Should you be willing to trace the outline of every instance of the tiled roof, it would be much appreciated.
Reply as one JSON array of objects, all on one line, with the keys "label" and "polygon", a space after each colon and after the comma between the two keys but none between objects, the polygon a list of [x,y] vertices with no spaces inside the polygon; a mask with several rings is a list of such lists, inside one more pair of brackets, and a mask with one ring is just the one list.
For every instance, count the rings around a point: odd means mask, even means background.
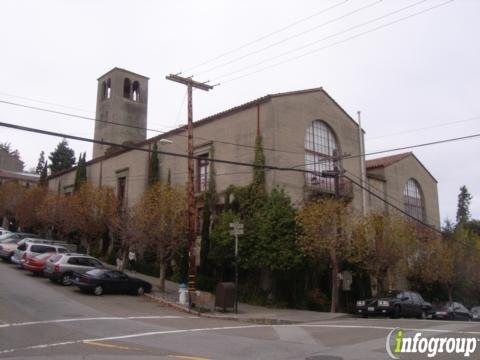
[{"label": "tiled roof", "polygon": [[385,167],[393,164],[413,154],[412,152],[406,152],[408,153],[403,153],[384,157],[368,160],[366,162],[366,168],[368,169],[372,169],[381,167]]}]

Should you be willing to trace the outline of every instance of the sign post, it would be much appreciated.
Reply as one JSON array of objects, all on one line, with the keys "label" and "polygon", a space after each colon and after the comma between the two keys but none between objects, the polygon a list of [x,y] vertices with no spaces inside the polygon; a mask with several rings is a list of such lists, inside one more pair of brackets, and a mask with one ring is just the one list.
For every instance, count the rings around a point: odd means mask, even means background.
[{"label": "sign post", "polygon": [[239,235],[243,235],[244,231],[244,225],[241,223],[237,222],[229,223],[230,227],[230,235],[236,236],[235,237],[235,305],[234,307],[235,313],[238,313],[238,237]]}]

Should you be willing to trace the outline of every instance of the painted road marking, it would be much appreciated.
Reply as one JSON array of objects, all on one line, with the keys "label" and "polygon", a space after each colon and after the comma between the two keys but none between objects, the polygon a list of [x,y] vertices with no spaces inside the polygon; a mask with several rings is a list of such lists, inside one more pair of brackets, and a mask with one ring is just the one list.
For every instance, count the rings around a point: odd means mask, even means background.
[{"label": "painted road marking", "polygon": [[[241,329],[274,327],[271,325],[248,325],[244,326],[215,327],[211,328],[200,328],[176,330],[158,331],[123,335],[99,338],[75,340],[57,343],[37,345],[13,349],[0,350],[0,355],[3,354],[24,350],[29,350],[40,349],[85,343],[111,341],[135,338],[159,335],[192,333],[199,332],[205,332],[227,330],[236,330]],[[390,331],[397,328],[395,327],[378,326],[346,325],[316,324],[288,324],[284,325],[273,325],[276,327],[303,327],[307,328],[311,327],[322,328],[365,329],[382,330],[386,330]],[[466,331],[420,328],[401,328],[406,331],[429,332],[459,334],[480,335],[480,331]]]},{"label": "painted road marking", "polygon": [[140,351],[143,349],[138,348],[123,346],[96,341],[86,341],[85,344],[90,345],[102,347],[113,348],[123,350],[135,350]]},{"label": "painted road marking", "polygon": [[227,330],[244,329],[251,328],[270,327],[270,325],[247,325],[245,326],[217,327],[213,328],[198,328],[194,329],[174,330],[140,333],[116,336],[92,339],[87,339],[75,340],[57,343],[45,344],[31,346],[20,348],[12,349],[0,350],[0,355],[3,354],[10,353],[18,351],[27,350],[43,349],[47,348],[78,344],[82,344],[94,342],[100,342],[126,339],[158,335],[202,332],[210,331]]},{"label": "painted road marking", "polygon": [[173,355],[169,355],[168,357],[172,357],[177,359],[192,360],[211,360],[208,358],[201,357],[187,356]]},{"label": "painted road marking", "polygon": [[0,324],[0,329],[12,327],[27,326],[43,324],[63,323],[72,322],[88,321],[117,320],[134,320],[157,319],[188,319],[199,318],[195,316],[187,316],[189,317],[181,316],[133,316],[131,317],[106,317],[84,318],[56,319],[50,320],[34,321],[30,322],[14,323],[10,323]]}]

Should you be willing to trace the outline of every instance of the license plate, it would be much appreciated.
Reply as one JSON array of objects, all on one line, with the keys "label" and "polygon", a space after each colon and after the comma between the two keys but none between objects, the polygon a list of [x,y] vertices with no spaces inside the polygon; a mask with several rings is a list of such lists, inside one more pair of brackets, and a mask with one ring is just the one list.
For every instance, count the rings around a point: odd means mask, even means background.
[{"label": "license plate", "polygon": [[373,312],[374,311],[374,307],[368,307],[368,311]]}]

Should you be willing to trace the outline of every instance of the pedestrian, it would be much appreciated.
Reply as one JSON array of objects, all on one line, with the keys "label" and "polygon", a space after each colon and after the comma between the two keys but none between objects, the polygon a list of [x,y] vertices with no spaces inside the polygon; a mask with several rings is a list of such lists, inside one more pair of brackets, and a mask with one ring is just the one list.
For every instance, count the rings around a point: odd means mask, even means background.
[{"label": "pedestrian", "polygon": [[119,271],[121,271],[123,267],[123,259],[122,252],[121,248],[119,248],[116,254],[116,269]]},{"label": "pedestrian", "polygon": [[129,264],[129,270],[133,272],[135,272],[136,258],[136,253],[134,248],[130,248],[130,250],[128,254]]}]

